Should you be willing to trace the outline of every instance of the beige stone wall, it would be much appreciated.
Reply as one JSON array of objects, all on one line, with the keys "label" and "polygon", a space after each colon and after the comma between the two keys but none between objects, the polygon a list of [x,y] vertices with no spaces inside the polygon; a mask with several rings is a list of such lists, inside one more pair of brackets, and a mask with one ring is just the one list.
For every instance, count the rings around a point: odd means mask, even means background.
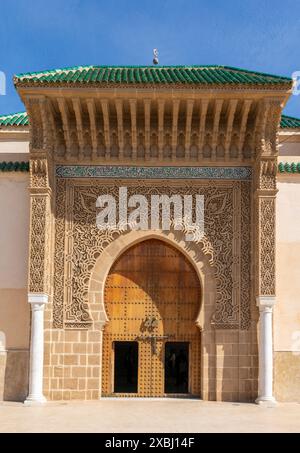
[{"label": "beige stone wall", "polygon": [[286,162],[299,162],[300,160],[300,142],[286,142],[287,138],[283,137],[281,138],[282,142],[282,143],[279,147],[279,161]]},{"label": "beige stone wall", "polygon": [[300,353],[291,352],[285,351],[276,351],[274,359],[274,372],[275,394],[277,400],[280,401],[300,402]]},{"label": "beige stone wall", "polygon": [[[29,140],[23,139],[22,140],[18,139],[16,133],[14,137],[9,137],[11,138],[6,137],[4,132],[3,131],[1,135],[0,133],[0,155],[1,160],[5,160],[1,155],[2,154],[24,154],[24,160],[28,160],[29,148]],[[5,134],[8,135],[10,134]]]},{"label": "beige stone wall", "polygon": [[[300,401],[299,389],[300,385],[300,261],[300,175],[294,174],[280,175],[278,179],[277,212],[277,301],[274,311],[274,332],[275,368],[274,385],[276,398],[282,401],[289,400]],[[295,161],[294,157],[290,159]]]},{"label": "beige stone wall", "polygon": [[2,341],[2,352],[0,358],[0,399],[22,401],[26,395],[28,383],[28,361],[30,314],[27,298],[27,271],[29,224],[29,200],[28,191],[29,179],[28,174],[12,173],[0,173],[0,210],[1,214],[0,257],[0,330]]}]

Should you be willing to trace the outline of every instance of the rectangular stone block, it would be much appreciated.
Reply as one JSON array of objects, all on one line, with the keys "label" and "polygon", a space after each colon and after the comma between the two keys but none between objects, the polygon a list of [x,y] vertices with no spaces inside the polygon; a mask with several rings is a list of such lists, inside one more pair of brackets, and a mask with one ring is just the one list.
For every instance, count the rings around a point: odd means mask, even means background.
[{"label": "rectangular stone block", "polygon": [[63,380],[64,389],[66,389],[77,390],[78,386],[78,380],[76,379],[68,378]]},{"label": "rectangular stone block", "polygon": [[55,391],[51,392],[51,399],[54,400],[58,401],[63,399],[63,392],[61,391]]},{"label": "rectangular stone block", "polygon": [[77,377],[75,378],[81,377],[85,377],[86,375],[86,368],[84,367],[72,367],[72,377]]},{"label": "rectangular stone block", "polygon": [[92,399],[95,400],[99,399],[100,395],[98,390],[93,390],[91,396]]},{"label": "rectangular stone block", "polygon": [[53,369],[53,373],[55,377],[61,377],[63,376],[63,372],[64,370],[62,366],[55,366]]},{"label": "rectangular stone block", "polygon": [[98,379],[91,378],[87,380],[87,389],[90,390],[97,390],[99,387],[99,379]]},{"label": "rectangular stone block", "polygon": [[84,379],[78,379],[78,389],[81,390],[85,390],[86,388],[86,380]]},{"label": "rectangular stone block", "polygon": [[98,343],[94,343],[93,345],[93,349],[92,351],[95,355],[95,353],[98,354],[101,352],[101,345]]},{"label": "rectangular stone block", "polygon": [[86,365],[87,361],[87,356],[85,355],[80,355],[79,358],[79,364],[82,365]]},{"label": "rectangular stone block", "polygon": [[251,356],[247,356],[243,355],[242,357],[242,354],[239,358],[239,363],[240,367],[250,367],[251,365]]},{"label": "rectangular stone block", "polygon": [[89,355],[88,358],[88,364],[91,365],[100,365],[100,355]]},{"label": "rectangular stone block", "polygon": [[73,400],[85,400],[85,391],[71,391],[70,394],[70,399]]},{"label": "rectangular stone block", "polygon": [[87,341],[88,335],[88,331],[84,330],[82,331],[80,331],[80,342],[84,342]]},{"label": "rectangular stone block", "polygon": [[63,400],[70,400],[71,398],[71,392],[69,391],[63,391]]},{"label": "rectangular stone block", "polygon": [[100,367],[93,367],[92,370],[92,377],[97,378],[99,378],[100,374]]},{"label": "rectangular stone block", "polygon": [[65,354],[67,355],[64,355],[64,363],[67,365],[77,365],[79,360],[78,361],[79,357],[78,355]]},{"label": "rectangular stone block", "polygon": [[80,341],[80,332],[78,331],[72,331],[66,330],[65,333],[65,342],[76,342]]},{"label": "rectangular stone block", "polygon": [[87,347],[86,343],[74,343],[73,346],[73,353],[86,353],[87,349]]},{"label": "rectangular stone block", "polygon": [[59,383],[58,379],[53,379],[53,377],[50,381],[50,386],[52,390],[56,390],[60,389]]},{"label": "rectangular stone block", "polygon": [[72,345],[73,347],[72,343],[64,343],[63,351],[65,354],[69,354],[72,353]]},{"label": "rectangular stone block", "polygon": [[64,344],[62,343],[55,343],[54,346],[54,352],[57,353],[63,353],[64,351]]},{"label": "rectangular stone block", "polygon": [[101,333],[98,331],[89,331],[88,334],[88,338],[89,342],[99,342],[101,337]]},{"label": "rectangular stone block", "polygon": [[223,372],[223,378],[226,379],[234,379],[237,374],[237,370],[236,368],[228,367],[224,367]]}]

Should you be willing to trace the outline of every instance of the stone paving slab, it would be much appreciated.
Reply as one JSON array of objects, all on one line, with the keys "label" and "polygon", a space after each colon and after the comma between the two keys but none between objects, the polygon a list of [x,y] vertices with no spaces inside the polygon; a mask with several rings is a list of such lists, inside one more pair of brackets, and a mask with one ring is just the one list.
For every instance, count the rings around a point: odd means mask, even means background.
[{"label": "stone paving slab", "polygon": [[197,400],[162,399],[158,400],[134,399],[102,399],[101,401],[85,402],[51,402],[44,405],[31,407],[18,403],[0,403],[0,432],[125,432],[169,432],[173,433],[190,432],[300,432],[300,403],[285,403],[279,404],[275,407],[261,407],[254,404],[214,402],[205,402]]}]

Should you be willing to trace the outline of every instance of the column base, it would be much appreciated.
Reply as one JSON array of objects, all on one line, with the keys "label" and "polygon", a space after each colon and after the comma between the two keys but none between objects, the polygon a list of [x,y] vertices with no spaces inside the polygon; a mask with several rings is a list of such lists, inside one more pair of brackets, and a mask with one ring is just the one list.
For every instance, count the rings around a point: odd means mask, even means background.
[{"label": "column base", "polygon": [[278,404],[277,403],[274,397],[269,397],[259,396],[255,401],[255,403],[261,406],[268,407],[274,407]]},{"label": "column base", "polygon": [[39,396],[31,396],[29,395],[24,402],[24,405],[31,406],[46,404],[47,400],[43,395]]}]

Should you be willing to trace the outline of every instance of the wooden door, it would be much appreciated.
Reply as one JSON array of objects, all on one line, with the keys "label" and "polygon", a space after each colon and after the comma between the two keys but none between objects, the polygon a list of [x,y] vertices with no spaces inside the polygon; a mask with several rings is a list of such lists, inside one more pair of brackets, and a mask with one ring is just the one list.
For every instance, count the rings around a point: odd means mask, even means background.
[{"label": "wooden door", "polygon": [[[163,241],[152,239],[137,244],[125,252],[116,262],[109,273],[105,287],[105,306],[109,321],[105,327],[103,338],[102,395],[154,397],[165,396],[165,382],[164,378],[165,356],[165,346],[167,342],[184,342],[188,344],[189,352],[189,395],[200,396],[200,337],[198,328],[195,323],[200,305],[200,287],[199,280],[195,271],[190,263],[181,252]],[[114,357],[114,343],[122,341],[138,341],[138,393],[114,393],[114,372],[115,368]]]}]

